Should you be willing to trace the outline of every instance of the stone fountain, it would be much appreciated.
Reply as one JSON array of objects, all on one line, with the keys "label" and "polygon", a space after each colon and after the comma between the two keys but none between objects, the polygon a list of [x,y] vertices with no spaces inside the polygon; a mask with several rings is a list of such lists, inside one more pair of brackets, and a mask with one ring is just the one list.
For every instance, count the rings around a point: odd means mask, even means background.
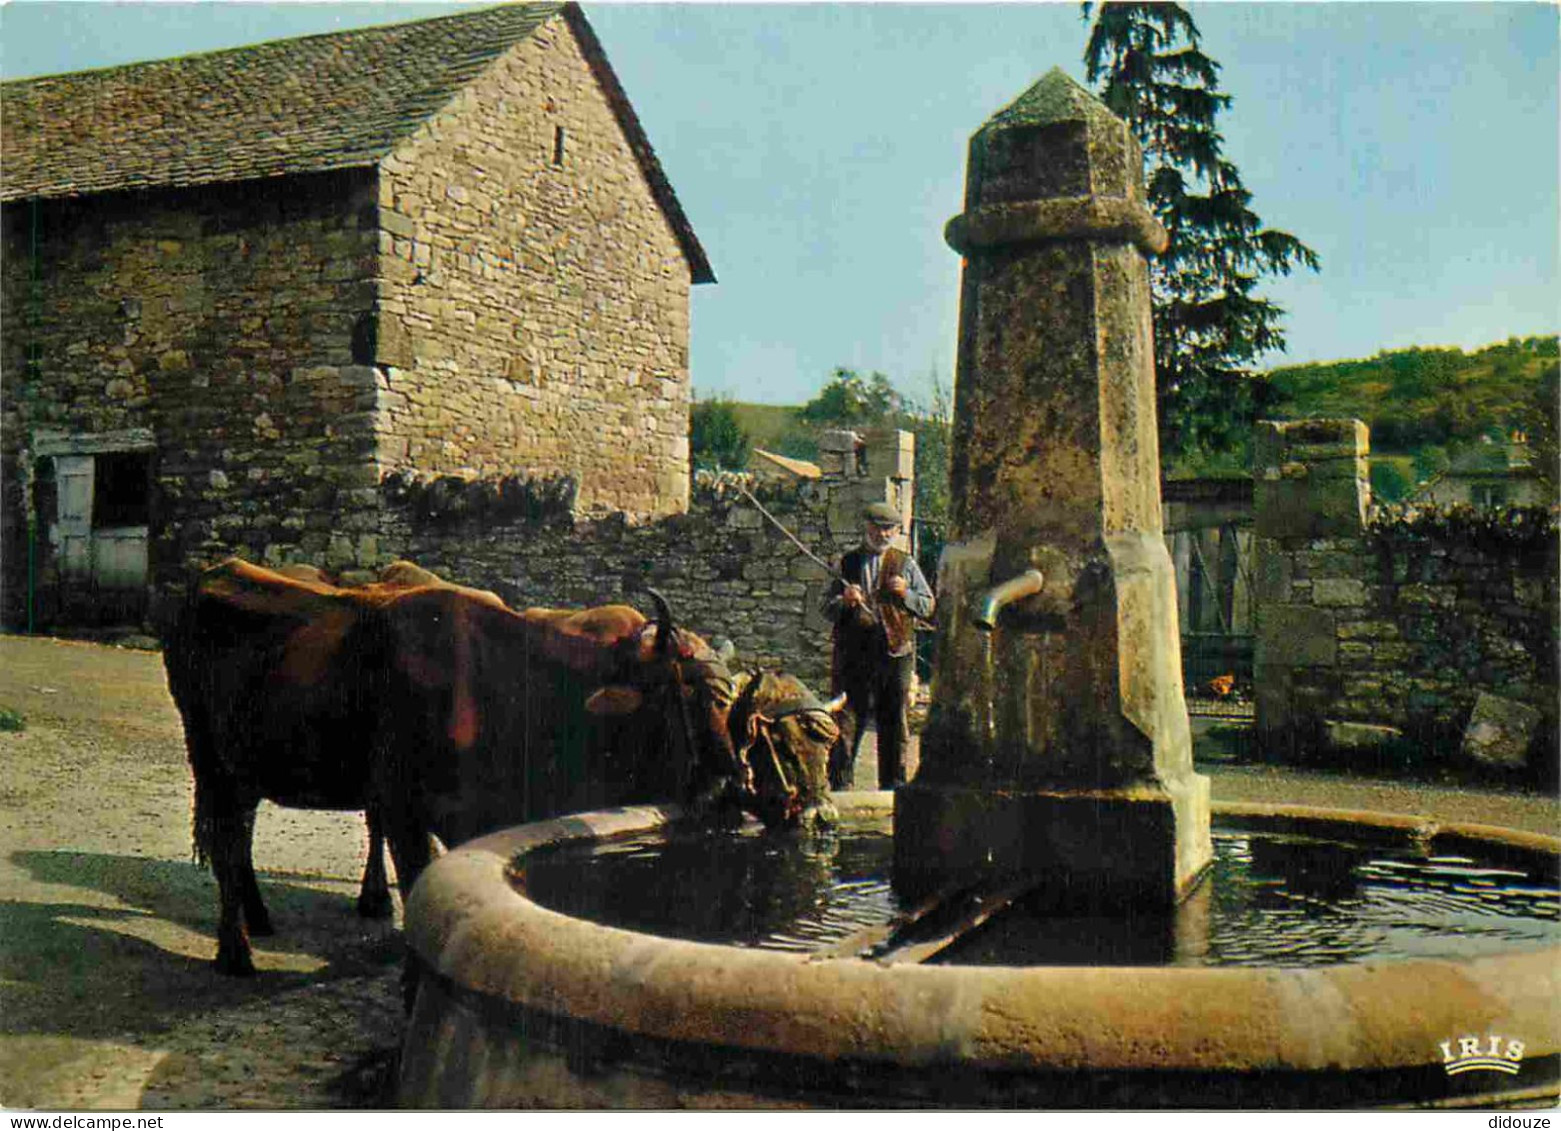
[{"label": "stone fountain", "polygon": [[1038,879],[1056,901],[1117,907],[1173,904],[1185,896],[1211,860],[1207,780],[1194,773],[1182,682],[1173,569],[1162,531],[1149,284],[1145,256],[1164,249],[1167,236],[1143,202],[1141,153],[1126,125],[1056,69],[975,133],[970,146],[965,212],[947,225],[948,241],[965,257],[953,451],[954,540],[942,569],[943,618],[934,700],[917,779],[896,800],[896,885],[915,892],[982,876],[1018,874]]},{"label": "stone fountain", "polygon": [[[674,822],[670,806],[586,814],[503,831],[456,849],[426,871],[407,905],[407,939],[425,969],[401,1059],[399,1102],[430,1107],[1032,1106],[1356,1106],[1403,1103],[1518,1102],[1554,1095],[1561,1070],[1556,947],[1461,960],[1425,959],[1320,967],[924,965],[854,945],[809,955],[680,941],[549,911],[526,895],[527,862],[568,843],[602,843]],[[934,701],[917,778],[894,794],[837,795],[846,821],[894,812],[893,886],[926,906],[975,905],[971,924],[1012,903],[1122,917],[1183,907],[1176,930],[1196,933],[1211,853],[1209,783],[1194,772],[1181,681],[1172,568],[1161,532],[1147,256],[1163,248],[1166,236],[1144,206],[1139,149],[1124,124],[1059,71],[1053,71],[973,135],[965,211],[948,225],[948,240],[964,257],[954,468],[956,542],[944,556]],[[1289,834],[1346,830],[1351,837],[1457,847],[1477,842],[1553,863],[1557,840],[1504,830],[1437,827],[1419,818],[1248,808],[1246,818],[1278,822]],[[1521,1041],[1523,1064],[1491,1085],[1446,1072],[1445,1050],[1469,1034]]]}]

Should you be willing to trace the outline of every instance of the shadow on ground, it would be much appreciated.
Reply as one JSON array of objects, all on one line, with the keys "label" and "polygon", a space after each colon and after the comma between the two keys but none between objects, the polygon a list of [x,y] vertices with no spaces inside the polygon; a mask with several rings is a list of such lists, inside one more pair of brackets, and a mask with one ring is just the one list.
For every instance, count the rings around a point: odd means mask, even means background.
[{"label": "shadow on ground", "polygon": [[[0,1100],[8,1106],[130,1106],[156,1108],[373,1106],[400,1024],[398,985],[402,943],[393,923],[362,920],[355,912],[355,883],[284,880],[262,874],[261,884],[278,932],[256,942],[257,977],[230,979],[214,972],[216,888],[207,870],[192,863],[67,851],[20,851],[6,861],[27,879],[22,889],[36,897],[0,902],[0,972],[8,1083]],[[73,1060],[94,1043],[103,1043],[121,1063],[119,1089],[94,1094],[92,1080],[69,1080]],[[286,1071],[295,1083],[281,1091],[265,1085],[268,1075]],[[17,1080],[37,1085],[19,1094]]]}]

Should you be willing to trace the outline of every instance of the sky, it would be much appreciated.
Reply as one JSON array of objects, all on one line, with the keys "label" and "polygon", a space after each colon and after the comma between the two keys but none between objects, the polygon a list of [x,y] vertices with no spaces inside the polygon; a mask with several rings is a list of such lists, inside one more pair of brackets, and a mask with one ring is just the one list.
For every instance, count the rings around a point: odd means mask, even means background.
[{"label": "sky", "polygon": [[[943,225],[961,210],[968,136],[1055,65],[1082,82],[1085,28],[1078,3],[583,3],[720,281],[693,289],[690,367],[697,396],[802,404],[841,366],[884,373],[911,396],[929,401],[933,381],[952,383],[958,315],[959,258],[942,240]],[[1263,364],[1343,360],[1416,345],[1475,348],[1516,335],[1554,334],[1560,326],[1561,8],[1546,3],[1392,0],[1372,3],[1189,3],[1232,105],[1219,119],[1227,157],[1237,165],[1265,224],[1293,233],[1319,253],[1323,269],[1266,281],[1259,290],[1284,308],[1289,350]],[[398,3],[144,2],[13,0],[0,9],[0,74],[10,80],[448,13],[483,4]]]}]

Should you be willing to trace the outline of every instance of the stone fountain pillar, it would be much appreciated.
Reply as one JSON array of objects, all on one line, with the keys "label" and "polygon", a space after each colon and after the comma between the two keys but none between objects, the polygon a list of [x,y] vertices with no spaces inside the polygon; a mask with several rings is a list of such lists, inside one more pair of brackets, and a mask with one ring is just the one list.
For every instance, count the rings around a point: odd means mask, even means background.
[{"label": "stone fountain pillar", "polygon": [[1140,148],[1124,123],[1057,69],[981,127],[970,141],[965,211],[946,226],[947,241],[964,256],[953,460],[954,530],[940,570],[940,627],[932,708],[916,780],[895,795],[895,884],[914,896],[966,881],[1033,875],[1051,903],[1098,908],[1171,906],[1187,894],[1212,858],[1207,779],[1194,773],[1182,682],[1173,569],[1162,532],[1149,281],[1145,256],[1165,249],[1167,235],[1145,206]]}]

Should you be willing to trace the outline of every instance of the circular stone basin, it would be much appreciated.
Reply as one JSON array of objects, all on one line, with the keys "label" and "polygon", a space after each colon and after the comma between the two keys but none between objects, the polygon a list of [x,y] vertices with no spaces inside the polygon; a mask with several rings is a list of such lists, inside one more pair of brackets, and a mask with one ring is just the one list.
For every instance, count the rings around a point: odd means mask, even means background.
[{"label": "circular stone basin", "polygon": [[[565,915],[532,901],[512,882],[534,853],[660,829],[680,815],[671,807],[615,810],[519,826],[465,845],[433,864],[414,890],[406,916],[409,944],[424,971],[401,1059],[400,1103],[427,1107],[1071,1107],[1340,1107],[1536,1103],[1561,1091],[1561,1017],[1555,944],[1477,956],[1356,961],[1326,966],[1063,965],[899,965],[752,946],[723,946],[641,933]],[[1280,834],[1416,847],[1422,854],[1504,860],[1524,870],[1552,872],[1561,843],[1555,838],[1483,826],[1438,825],[1423,818],[1270,806],[1215,804],[1215,816]],[[893,802],[886,794],[838,794],[835,801],[849,820],[886,819]]]},{"label": "circular stone basin", "polygon": [[893,827],[889,819],[855,819],[825,834],[803,838],[770,835],[755,821],[735,833],[685,828],[559,845],[531,852],[515,878],[522,893],[548,910],[628,930],[695,941],[822,955],[830,950],[888,961],[907,961],[904,946],[935,939],[940,945],[914,960],[967,965],[1323,965],[1384,959],[1469,957],[1561,943],[1557,887],[1550,876],[1529,875],[1506,855],[1426,855],[1419,842],[1385,843],[1376,835],[1359,844],[1251,826],[1227,816],[1215,824],[1213,866],[1187,899],[1171,912],[1135,910],[1130,914],[1095,914],[1014,903],[966,934],[950,932],[953,910],[887,943],[893,925],[917,905],[893,890]]}]

